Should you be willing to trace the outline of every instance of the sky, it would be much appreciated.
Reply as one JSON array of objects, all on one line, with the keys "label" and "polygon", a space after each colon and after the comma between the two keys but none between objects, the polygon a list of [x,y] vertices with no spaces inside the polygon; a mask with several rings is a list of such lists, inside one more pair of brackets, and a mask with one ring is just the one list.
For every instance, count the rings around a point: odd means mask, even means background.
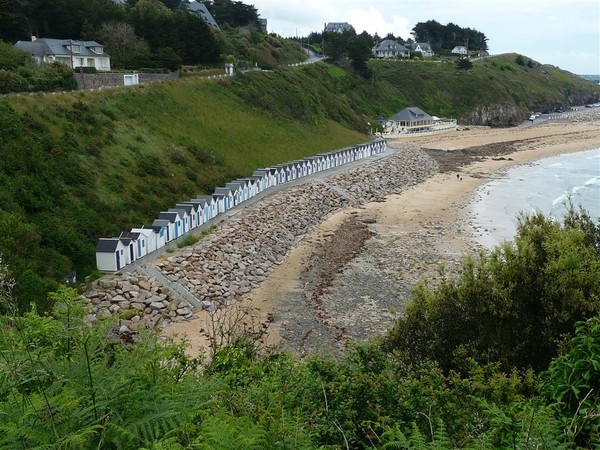
[{"label": "sky", "polygon": [[435,20],[445,25],[450,22],[482,32],[488,37],[489,53],[494,54],[516,52],[543,64],[550,64],[577,74],[600,74],[600,0],[416,0],[411,1],[391,0],[243,0],[248,4],[254,4],[261,17],[268,19],[268,31],[287,37],[308,35],[312,31],[322,31],[326,22],[349,22],[359,34],[363,31],[383,37],[390,32],[405,39],[411,37],[410,32],[416,23]]}]

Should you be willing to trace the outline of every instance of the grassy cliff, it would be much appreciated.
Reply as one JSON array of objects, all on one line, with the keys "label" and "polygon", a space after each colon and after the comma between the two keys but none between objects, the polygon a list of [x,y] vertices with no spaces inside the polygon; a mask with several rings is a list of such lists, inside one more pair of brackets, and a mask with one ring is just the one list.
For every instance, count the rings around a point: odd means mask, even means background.
[{"label": "grassy cliff", "polygon": [[103,91],[5,97],[0,102],[0,252],[19,280],[17,293],[22,300],[42,302],[45,294],[72,269],[77,269],[80,279],[95,268],[94,248],[96,240],[142,224],[150,224],[158,212],[192,196],[211,192],[215,187],[237,177],[249,175],[254,169],[366,141],[369,121],[395,113],[406,106],[418,105],[432,114],[470,120],[477,109],[509,105],[515,118],[540,104],[567,103],[570,96],[577,99],[594,95],[598,87],[573,75],[546,66],[531,68],[514,63],[514,54],[477,62],[470,72],[458,71],[453,63],[431,62],[371,62],[374,77],[366,81],[328,63],[247,73],[219,81],[188,78],[173,82]]}]

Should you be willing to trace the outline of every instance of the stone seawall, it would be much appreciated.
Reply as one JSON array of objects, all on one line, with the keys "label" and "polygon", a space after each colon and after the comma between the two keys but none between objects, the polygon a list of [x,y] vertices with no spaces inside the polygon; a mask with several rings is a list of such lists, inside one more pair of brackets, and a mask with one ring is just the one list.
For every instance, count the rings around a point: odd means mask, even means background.
[{"label": "stone seawall", "polygon": [[[438,166],[430,157],[413,146],[407,145],[390,156],[355,168],[312,181],[300,186],[283,190],[243,210],[219,225],[215,231],[191,247],[180,250],[156,263],[156,267],[172,283],[176,283],[191,293],[205,309],[215,309],[221,305],[234,303],[250,292],[266,279],[276,264],[281,264],[292,248],[306,237],[322,222],[333,213],[349,206],[379,200],[390,194],[400,192],[413,185],[421,182],[438,171]],[[121,322],[121,331],[136,331],[140,326],[153,327],[183,320],[191,315],[192,307],[155,278],[144,274],[105,277],[85,296],[92,303],[93,313],[90,319],[131,311],[128,319]]]}]

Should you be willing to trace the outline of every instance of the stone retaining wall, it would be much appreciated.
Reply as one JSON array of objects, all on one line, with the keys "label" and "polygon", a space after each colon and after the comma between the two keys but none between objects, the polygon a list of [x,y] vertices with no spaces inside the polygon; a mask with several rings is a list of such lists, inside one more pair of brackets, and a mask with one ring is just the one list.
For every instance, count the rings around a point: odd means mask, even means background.
[{"label": "stone retaining wall", "polygon": [[[220,224],[215,231],[190,248],[183,249],[157,263],[157,267],[171,282],[178,283],[196,297],[205,309],[214,309],[223,304],[235,303],[265,280],[276,264],[280,264],[296,244],[301,241],[330,215],[353,204],[347,197],[353,198],[359,204],[381,199],[392,193],[398,193],[436,173],[439,167],[433,160],[414,146],[406,145],[389,157],[279,192],[247,208]],[[142,276],[123,275],[102,279],[93,290],[85,295],[92,303],[94,316],[103,317],[133,309],[132,317],[121,324],[121,331],[136,331],[140,325],[162,327],[173,321],[179,321],[191,315],[192,308],[155,279]],[[340,195],[339,189],[346,191],[348,195]]]},{"label": "stone retaining wall", "polygon": [[[78,73],[74,73],[77,84],[79,90],[85,90],[100,89],[110,87],[124,86],[124,73],[98,73],[94,74]],[[174,80],[179,79],[179,72],[175,71],[167,74],[161,73],[138,73],[140,84],[162,81]]]}]

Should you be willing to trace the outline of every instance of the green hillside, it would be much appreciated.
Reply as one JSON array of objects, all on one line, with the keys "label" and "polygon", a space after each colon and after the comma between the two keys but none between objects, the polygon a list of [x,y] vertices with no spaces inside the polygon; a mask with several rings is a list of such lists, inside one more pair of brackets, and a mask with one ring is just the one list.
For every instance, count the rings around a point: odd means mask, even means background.
[{"label": "green hillside", "polygon": [[548,66],[533,68],[516,64],[514,54],[476,62],[470,72],[459,71],[453,63],[376,61],[370,63],[374,77],[367,80],[329,64],[251,72],[215,82],[192,77],[173,82],[95,92],[80,92],[9,97],[0,100],[0,225],[0,252],[18,279],[18,298],[44,303],[45,293],[74,268],[80,280],[95,268],[94,246],[98,238],[111,236],[137,225],[150,224],[160,211],[193,196],[212,192],[215,187],[237,177],[248,175],[257,168],[367,141],[368,122],[390,115],[409,105],[418,105],[432,114],[470,120],[470,113],[479,107],[512,106],[515,112],[506,122],[524,119],[528,110],[544,105],[562,104],[596,95],[599,86]]},{"label": "green hillside", "polygon": [[[418,105],[426,111],[437,116],[458,118],[460,122],[497,126],[515,125],[525,119],[532,110],[552,111],[559,106],[566,108],[571,105],[578,105],[598,99],[600,95],[599,87],[573,74],[550,65],[541,65],[516,54],[507,54],[474,61],[471,71],[458,70],[452,60],[404,61],[372,61],[370,67],[378,81],[389,88],[391,97],[398,103]],[[475,112],[484,108],[484,116]],[[485,117],[486,108],[490,110],[489,117]]]}]

